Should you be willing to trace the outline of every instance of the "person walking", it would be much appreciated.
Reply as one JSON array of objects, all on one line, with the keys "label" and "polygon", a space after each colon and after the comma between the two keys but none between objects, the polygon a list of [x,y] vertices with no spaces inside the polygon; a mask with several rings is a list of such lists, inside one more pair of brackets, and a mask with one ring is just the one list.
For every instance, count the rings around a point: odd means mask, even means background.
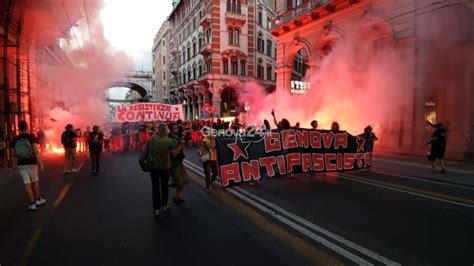
[{"label": "person walking", "polygon": [[186,203],[180,196],[184,188],[185,184],[189,183],[189,182],[186,170],[184,166],[183,161],[185,157],[183,150],[183,146],[181,143],[185,144],[185,140],[183,140],[184,136],[179,135],[180,128],[179,128],[178,124],[174,123],[170,123],[169,127],[170,131],[169,137],[174,141],[173,148],[179,150],[176,155],[171,157],[171,173],[173,181],[173,186],[176,187],[176,190],[173,197],[173,202],[177,204]]},{"label": "person walking", "polygon": [[99,170],[100,162],[99,164],[100,159],[100,155],[102,151],[104,135],[100,132],[99,131],[99,127],[96,125],[93,126],[93,131],[88,135],[89,137],[87,141],[89,149],[91,161],[92,163],[92,171],[93,175],[96,175]]},{"label": "person walking", "polygon": [[61,137],[61,142],[63,145],[65,153],[65,162],[64,173],[68,173],[75,172],[78,170],[74,168],[74,163],[76,159],[76,154],[77,140],[80,136],[75,133],[73,125],[70,124],[66,125],[65,130],[62,134]]},{"label": "person walking", "polygon": [[7,149],[7,137],[4,129],[2,127],[0,130],[0,167],[3,167],[5,163],[5,157]]},{"label": "person walking", "polygon": [[45,132],[41,129],[43,128],[38,128],[37,134],[37,138],[40,154],[44,154],[46,150],[46,137]]},{"label": "person walking", "polygon": [[434,173],[435,171],[434,161],[439,160],[441,167],[441,174],[446,172],[444,160],[444,157],[446,149],[446,131],[443,123],[438,123],[434,125],[435,130],[430,138],[426,144],[426,145],[431,144],[429,155],[428,153],[428,158],[431,162],[432,170]]},{"label": "person walking", "polygon": [[[175,157],[178,153],[180,149],[178,148],[174,148],[173,140],[168,137],[169,129],[165,123],[160,123],[157,128],[157,134],[152,136],[151,137],[147,145],[152,158],[150,175],[152,184],[152,194],[154,213],[155,217],[159,217],[162,213],[166,213],[169,209],[168,200],[169,189],[168,187],[170,166],[171,164],[170,157]],[[179,148],[182,144],[180,142]]]},{"label": "person walking", "polygon": [[[216,187],[214,183],[218,174],[216,142],[215,137],[211,134],[207,134],[203,139],[201,148],[198,155],[200,160],[203,164],[203,167],[205,175],[206,191],[209,192],[210,184],[215,189]],[[212,176],[211,174],[212,171]]]},{"label": "person walking", "polygon": [[27,195],[30,201],[30,205],[26,208],[31,211],[35,211],[37,207],[46,203],[46,200],[40,196],[40,189],[38,171],[43,171],[44,168],[38,148],[37,138],[28,131],[28,124],[24,121],[20,121],[18,125],[20,134],[13,139],[11,146],[15,155],[17,158],[18,170],[26,189]]},{"label": "person walking", "polygon": [[87,125],[86,130],[82,135],[82,139],[84,143],[84,147],[86,154],[86,156],[88,156],[87,153],[89,153],[89,142],[91,131],[91,129],[89,125],[88,127]]}]

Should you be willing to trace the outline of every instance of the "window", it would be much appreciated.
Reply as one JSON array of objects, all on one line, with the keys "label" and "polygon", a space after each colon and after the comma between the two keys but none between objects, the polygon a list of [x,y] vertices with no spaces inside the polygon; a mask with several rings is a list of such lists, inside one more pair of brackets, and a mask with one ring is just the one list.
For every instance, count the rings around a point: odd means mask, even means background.
[{"label": "window", "polygon": [[263,20],[262,11],[260,10],[259,9],[258,14],[257,21],[258,25],[262,26],[263,22]]},{"label": "window", "polygon": [[188,42],[187,49],[188,61],[191,57],[191,48],[189,43]]},{"label": "window", "polygon": [[199,33],[198,42],[198,50],[200,51],[202,48],[203,41],[203,37],[202,33]]},{"label": "window", "polygon": [[272,76],[273,72],[272,67],[270,64],[268,67],[267,65],[267,80],[273,80],[273,74]]},{"label": "window", "polygon": [[223,59],[223,74],[228,74],[228,61],[227,59]]},{"label": "window", "polygon": [[229,46],[231,44],[233,44],[233,28],[228,28],[228,42]]},{"label": "window", "polygon": [[163,56],[162,61],[163,61],[163,65],[167,64],[166,63],[166,59],[165,56]]},{"label": "window", "polygon": [[264,49],[265,43],[263,39],[263,35],[262,32],[260,32],[258,33],[257,42],[257,51],[261,53],[264,53]]},{"label": "window", "polygon": [[211,38],[210,34],[211,36],[210,29],[207,29],[206,32],[206,43],[208,44],[212,43],[210,42]]},{"label": "window", "polygon": [[193,39],[192,47],[193,51],[193,55],[196,55],[197,54],[196,43],[196,39]]},{"label": "window", "polygon": [[196,65],[193,65],[193,78],[196,79],[197,79],[197,71],[196,73],[197,69]]},{"label": "window", "polygon": [[182,57],[183,59],[182,63],[186,62],[186,51],[183,47],[182,53]]},{"label": "window", "polygon": [[307,64],[308,60],[308,56],[305,49],[300,49],[295,55],[294,59],[293,60],[293,69],[292,73],[291,80],[298,81],[303,81],[303,77],[304,78],[309,67]]},{"label": "window", "polygon": [[162,40],[162,46],[165,47],[166,45],[165,44],[165,40]]},{"label": "window", "polygon": [[246,75],[246,62],[245,60],[241,60],[240,63],[240,72],[241,70],[240,74],[244,76]]},{"label": "window", "polygon": [[186,81],[190,81],[192,78],[191,74],[191,70],[188,66],[188,70],[187,74],[188,80]]},{"label": "window", "polygon": [[257,66],[257,77],[263,79],[264,73],[264,68],[261,62],[259,62]]},{"label": "window", "polygon": [[163,71],[163,80],[166,80],[166,73],[167,72]]},{"label": "window", "polygon": [[227,9],[226,9],[228,12],[241,13],[241,7],[240,0],[227,0]]},{"label": "window", "polygon": [[234,75],[238,75],[238,62],[236,58],[232,58],[231,61],[231,74]]},{"label": "window", "polygon": [[239,45],[240,41],[240,31],[236,29],[235,31],[234,29],[234,40],[233,44],[238,45]]},{"label": "window", "polygon": [[239,45],[240,37],[240,30],[236,28],[229,27],[228,30],[228,44],[231,45]]},{"label": "window", "polygon": [[201,60],[199,63],[198,70],[198,74],[200,78],[203,74],[203,64]]},{"label": "window", "polygon": [[206,68],[207,73],[212,73],[212,61],[211,59],[207,59],[206,63],[207,65],[207,70]]},{"label": "window", "polygon": [[270,57],[272,57],[272,43],[271,39],[267,39],[267,55]]},{"label": "window", "polygon": [[287,0],[287,10],[288,10],[292,8],[296,7],[302,4],[303,0]]}]

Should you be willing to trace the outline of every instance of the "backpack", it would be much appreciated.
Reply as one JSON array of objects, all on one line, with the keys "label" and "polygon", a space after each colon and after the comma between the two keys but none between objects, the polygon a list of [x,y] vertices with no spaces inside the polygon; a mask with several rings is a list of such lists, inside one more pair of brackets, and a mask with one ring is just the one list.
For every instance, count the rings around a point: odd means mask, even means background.
[{"label": "backpack", "polygon": [[61,138],[61,143],[65,146],[69,146],[69,147],[73,146],[73,138],[72,138],[70,133],[67,131],[66,131],[62,133]]},{"label": "backpack", "polygon": [[21,138],[16,141],[14,149],[15,153],[15,154],[19,161],[20,160],[26,160],[30,159],[34,157],[34,153],[33,148],[30,142],[25,138]]}]

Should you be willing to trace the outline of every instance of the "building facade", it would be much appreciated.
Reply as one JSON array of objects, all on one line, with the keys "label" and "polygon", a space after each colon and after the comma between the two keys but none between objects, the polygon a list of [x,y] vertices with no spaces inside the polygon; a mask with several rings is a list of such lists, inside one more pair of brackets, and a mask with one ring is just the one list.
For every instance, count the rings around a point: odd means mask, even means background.
[{"label": "building facade", "polygon": [[152,85],[154,94],[153,95],[153,100],[156,101],[165,102],[169,101],[170,77],[170,72],[168,66],[170,62],[169,49],[170,31],[171,31],[169,22],[165,21],[160,28],[154,40],[154,43],[152,51],[153,69],[153,78]]},{"label": "building facade", "polygon": [[[348,41],[355,39],[368,44],[370,55],[388,47],[396,52],[403,65],[404,76],[398,80],[401,102],[384,121],[380,126],[381,139],[378,146],[398,151],[404,151],[423,154],[427,151],[425,144],[432,132],[426,121],[442,122],[447,126],[448,138],[448,157],[472,157],[474,153],[474,108],[472,103],[474,99],[474,76],[472,63],[474,54],[474,20],[472,4],[455,1],[450,2],[405,0],[401,1],[349,0],[277,0],[276,9],[278,16],[273,22],[272,33],[277,42],[277,61],[276,65],[277,79],[276,90],[291,90],[295,81],[301,81],[307,72],[312,76],[317,76],[324,58],[336,47],[347,45]],[[390,75],[393,73],[382,73],[382,75]]]},{"label": "building facade", "polygon": [[[47,67],[53,68],[71,64],[59,46],[58,38],[67,38],[70,26],[82,17],[78,6],[69,6],[69,18],[55,14],[53,10],[57,4],[50,1],[21,1],[7,0],[0,2],[0,127],[11,137],[17,133],[17,123],[21,120],[27,121],[33,129],[41,125],[41,101],[46,97],[50,100],[60,103],[60,85],[51,83],[46,77],[40,77],[37,69]],[[48,31],[38,35],[39,28],[49,29]]]},{"label": "building facade", "polygon": [[267,90],[274,89],[275,42],[269,33],[269,21],[275,16],[274,7],[274,1],[264,0],[207,0],[203,1],[193,0],[174,2],[174,8],[169,17],[170,30],[169,43],[170,55],[168,67],[170,73],[169,90],[162,99],[170,103],[182,103],[184,107],[184,112],[187,119],[195,119],[210,116],[201,112],[202,105],[206,103],[213,105],[218,111],[220,116],[237,116],[244,111],[244,106],[237,101],[239,84],[254,80]]}]

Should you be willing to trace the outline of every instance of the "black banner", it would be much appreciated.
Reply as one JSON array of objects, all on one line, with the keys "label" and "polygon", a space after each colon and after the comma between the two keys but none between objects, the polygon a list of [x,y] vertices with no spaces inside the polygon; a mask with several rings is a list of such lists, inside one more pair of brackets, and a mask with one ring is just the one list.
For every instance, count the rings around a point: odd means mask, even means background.
[{"label": "black banner", "polygon": [[246,134],[235,135],[230,137],[218,137],[216,141],[221,178],[223,187],[231,186],[262,179],[279,177],[292,173],[340,171],[367,168],[371,166],[372,152],[372,147],[366,139],[360,136],[354,136],[344,131],[311,130],[303,129],[272,130],[250,137]]}]

